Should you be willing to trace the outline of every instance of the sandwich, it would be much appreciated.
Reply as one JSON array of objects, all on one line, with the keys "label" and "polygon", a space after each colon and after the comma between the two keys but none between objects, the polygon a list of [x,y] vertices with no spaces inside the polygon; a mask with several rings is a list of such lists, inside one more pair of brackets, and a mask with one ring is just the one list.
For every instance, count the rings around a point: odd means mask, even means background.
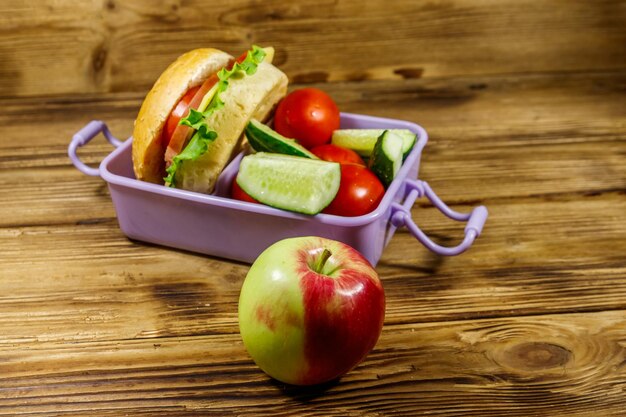
[{"label": "sandwich", "polygon": [[136,119],[133,134],[132,152],[133,168],[137,179],[150,182],[202,193],[211,193],[219,175],[235,154],[241,150],[244,143],[243,129],[251,119],[265,121],[269,119],[279,101],[286,95],[288,79],[286,75],[272,64],[274,49],[254,47],[236,59],[222,51],[210,48],[195,49],[182,55],[163,72],[145,98]]}]

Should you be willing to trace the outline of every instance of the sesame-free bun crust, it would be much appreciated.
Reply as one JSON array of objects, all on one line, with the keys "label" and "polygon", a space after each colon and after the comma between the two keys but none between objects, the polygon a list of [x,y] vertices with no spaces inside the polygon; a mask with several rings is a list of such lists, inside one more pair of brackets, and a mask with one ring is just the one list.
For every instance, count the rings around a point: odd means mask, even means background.
[{"label": "sesame-free bun crust", "polygon": [[147,95],[136,118],[133,134],[132,153],[133,167],[137,179],[162,184],[165,175],[164,154],[166,144],[161,140],[163,128],[168,117],[174,107],[188,90],[199,85],[211,75],[227,65],[234,57],[217,49],[203,48],[190,51],[182,55],[163,72]]}]

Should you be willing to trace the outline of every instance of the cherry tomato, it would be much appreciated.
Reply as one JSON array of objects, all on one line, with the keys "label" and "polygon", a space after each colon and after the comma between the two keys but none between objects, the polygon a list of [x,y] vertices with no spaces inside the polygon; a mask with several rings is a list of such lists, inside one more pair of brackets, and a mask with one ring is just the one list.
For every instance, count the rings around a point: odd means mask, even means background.
[{"label": "cherry tomato", "polygon": [[279,104],[276,111],[274,121],[274,127],[276,131],[286,137],[296,139],[303,147],[310,148],[330,142],[333,131],[339,128],[340,120],[340,114],[337,106],[330,96],[323,91],[315,88],[304,88],[295,90],[286,96]]},{"label": "cherry tomato", "polygon": [[326,161],[337,162],[341,164],[356,164],[366,166],[363,160],[355,151],[332,144],[324,144],[310,149],[310,151],[321,159]]},{"label": "cherry tomato", "polygon": [[238,184],[235,177],[233,180],[231,187],[231,198],[238,200],[243,201],[254,203],[259,203],[258,201],[253,198],[242,189]]},{"label": "cherry tomato", "polygon": [[383,197],[385,192],[383,185],[373,172],[364,166],[353,164],[341,164],[341,183],[337,195],[328,207],[323,210],[324,213],[350,217],[358,216],[366,214],[376,209]]}]

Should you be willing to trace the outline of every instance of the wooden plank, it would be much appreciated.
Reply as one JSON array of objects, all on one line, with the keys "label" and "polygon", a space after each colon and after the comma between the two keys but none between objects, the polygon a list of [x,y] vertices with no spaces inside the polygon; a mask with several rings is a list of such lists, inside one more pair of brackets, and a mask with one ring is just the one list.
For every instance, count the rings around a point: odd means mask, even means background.
[{"label": "wooden plank", "polygon": [[11,341],[0,343],[0,415],[27,415],[45,413],[64,415],[158,414],[171,416],[197,412],[203,415],[247,414],[282,415],[412,415],[517,416],[540,415],[560,416],[621,415],[626,405],[624,394],[626,370],[626,310],[586,314],[570,314],[490,319],[468,322],[452,322],[385,326],[377,346],[364,362],[338,382],[315,388],[287,387],[268,378],[250,361],[237,333],[200,335],[196,337],[137,337],[132,339],[40,341],[36,347],[15,349]]},{"label": "wooden plank", "polygon": [[67,1],[51,0],[35,3],[25,0],[2,2],[0,9],[0,96],[35,95],[59,92],[70,92],[93,91],[93,85],[100,80],[94,68],[98,67],[98,47],[104,40],[97,21],[99,17],[94,8],[95,2]]},{"label": "wooden plank", "polygon": [[[80,224],[97,222],[101,220],[109,221],[116,215],[106,183],[99,178],[89,178],[74,169],[52,169],[25,169],[0,171],[0,200],[3,206],[0,210],[3,216],[0,226],[7,227],[34,225],[46,226],[71,223]],[[66,164],[67,155],[60,152],[56,155],[52,154],[44,156],[48,161],[56,156]]]},{"label": "wooden plank", "polygon": [[[385,279],[385,289],[390,294],[398,294],[397,320],[443,320],[450,312],[454,318],[463,318],[510,315],[543,314],[555,311],[592,311],[622,307],[626,301],[624,282],[626,264],[624,256],[626,245],[626,230],[621,221],[614,223],[626,209],[624,194],[613,193],[583,198],[577,196],[546,200],[542,198],[489,203],[490,217],[483,234],[472,249],[459,257],[443,258],[433,255],[406,233],[394,236],[377,268]],[[435,210],[420,208],[413,210],[413,217],[423,230],[441,244],[452,246],[461,241],[463,226],[444,217]],[[457,210],[468,212],[472,207],[460,206]],[[611,298],[615,304],[611,307],[604,303]]]},{"label": "wooden plank", "polygon": [[[379,81],[320,84],[338,103],[342,111],[409,120],[422,124],[432,135],[428,147],[441,146],[429,152],[451,150],[455,147],[465,145],[463,150],[511,147],[526,147],[549,144],[577,144],[590,141],[615,141],[623,138],[626,115],[623,86],[626,81],[623,71],[585,74],[565,74],[463,77],[399,81]],[[71,135],[93,118],[104,119],[117,137],[126,138],[132,133],[132,124],[147,90],[139,93],[0,99],[3,111],[0,115],[0,147],[2,154],[0,169],[17,166],[8,162],[13,148],[20,148],[23,152],[44,146],[66,147]],[[32,134],[33,119],[46,126],[45,134]],[[299,88],[302,84],[292,84],[291,88]],[[56,151],[53,147],[42,151]]]},{"label": "wooden plank", "polygon": [[184,51],[197,47],[214,46],[237,54],[253,43],[277,46],[277,61],[294,82],[312,82],[374,79],[409,79],[423,77],[565,71],[592,71],[624,68],[623,56],[626,52],[626,30],[623,24],[624,2],[616,0],[573,3],[567,0],[539,1],[457,0],[422,3],[393,0],[383,2],[335,1],[311,2],[252,2],[245,0],[226,2],[169,2],[100,0],[91,2],[47,0],[36,5],[25,1],[9,2],[0,7],[0,97],[121,91],[145,91],[169,63]]},{"label": "wooden plank", "polygon": [[[625,98],[626,2],[617,0],[571,1],[458,0],[362,2],[351,0],[312,3],[238,0],[227,2],[119,0],[46,0],[38,3],[16,0],[0,6],[0,415],[290,415],[621,416],[626,408],[626,226],[626,102]],[[84,176],[70,165],[65,151],[72,134],[92,118],[104,119],[119,138],[127,137],[144,94],[167,64],[184,50],[211,44],[236,54],[253,43],[276,45],[276,62],[290,76],[292,89],[310,84],[327,90],[345,111],[410,120],[422,124],[430,134],[419,173],[456,210],[467,211],[477,204],[487,204],[491,214],[482,236],[466,254],[449,258],[432,255],[403,228],[396,233],[377,267],[385,288],[387,305],[384,333],[366,361],[339,381],[313,388],[291,388],[265,377],[245,352],[238,333],[237,300],[248,265],[127,240],[119,230],[105,182]],[[464,226],[447,219],[423,200],[412,208],[413,219],[436,241],[450,246],[461,240]],[[112,148],[100,137],[79,152],[84,160],[95,166]]]},{"label": "wooden plank", "polygon": [[[246,265],[130,241],[123,236],[114,218],[96,219],[92,221],[51,226],[0,228],[3,294],[0,298],[0,332],[5,340],[24,344],[37,343],[44,339],[66,340],[91,336],[94,331],[103,339],[136,337],[146,334],[162,336],[189,336],[234,331],[239,290],[248,269]],[[456,320],[473,318],[626,309],[626,227],[622,215],[626,210],[624,194],[612,193],[584,198],[536,199],[493,202],[490,206],[491,216],[484,233],[471,250],[459,257],[446,258],[433,255],[405,231],[397,232],[376,268],[383,281],[388,302],[386,321],[390,324]],[[461,239],[463,226],[446,219],[433,208],[414,208],[413,216],[427,233],[443,244],[452,245]]]},{"label": "wooden plank", "polygon": [[[423,153],[420,174],[446,202],[452,204],[489,203],[495,198],[505,199],[531,197],[555,198],[558,193],[592,194],[626,189],[626,153],[623,139],[626,135],[626,101],[621,87],[626,79],[620,72],[588,75],[508,77],[478,77],[400,82],[341,83],[327,88],[336,98],[343,110],[415,121],[423,125],[429,132],[430,140]],[[131,134],[133,119],[141,101],[137,94],[125,93],[100,96],[0,100],[3,112],[0,116],[0,195],[1,207],[0,226],[18,226],[83,222],[88,214],[97,218],[110,218],[114,215],[105,184],[99,179],[88,178],[70,166],[66,149],[72,135],[92,118],[106,120],[113,133],[123,139]],[[95,165],[113,149],[100,137],[78,152],[86,162]],[[33,129],[33,120],[37,120],[40,130]]]}]

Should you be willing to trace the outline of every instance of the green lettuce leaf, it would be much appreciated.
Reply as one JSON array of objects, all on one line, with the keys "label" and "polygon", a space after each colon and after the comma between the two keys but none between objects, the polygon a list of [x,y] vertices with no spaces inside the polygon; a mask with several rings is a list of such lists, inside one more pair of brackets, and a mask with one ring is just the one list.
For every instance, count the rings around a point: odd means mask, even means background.
[{"label": "green lettuce leaf", "polygon": [[258,66],[264,59],[266,55],[265,51],[254,44],[251,49],[247,54],[245,59],[240,63],[235,63],[230,71],[223,67],[217,74],[218,78],[217,91],[203,112],[191,108],[188,115],[180,120],[179,124],[188,126],[196,131],[189,143],[180,154],[173,158],[172,164],[167,169],[168,175],[164,178],[166,186],[175,187],[175,175],[182,163],[186,160],[195,160],[207,152],[209,144],[217,138],[217,133],[210,128],[206,121],[207,117],[217,110],[224,107],[224,103],[220,96],[229,87],[229,79],[235,77],[249,76],[254,74],[257,70]]},{"label": "green lettuce leaf", "polygon": [[217,133],[213,131],[205,131],[203,128],[194,134],[189,143],[181,153],[174,157],[171,165],[166,170],[168,174],[165,178],[165,186],[175,187],[175,175],[183,162],[189,160],[195,160],[204,154],[208,149],[209,144],[217,138]]},{"label": "green lettuce leaf", "polygon": [[246,58],[240,63],[235,63],[231,69],[222,68],[217,74],[218,78],[217,91],[203,112],[198,112],[197,110],[191,109],[189,113],[185,118],[181,119],[180,124],[186,125],[198,130],[201,125],[206,125],[206,118],[215,111],[223,107],[224,103],[220,96],[228,87],[230,78],[245,74],[249,76],[255,73],[259,65],[264,59],[266,55],[265,51],[258,46],[254,45],[251,50],[247,53]]}]

